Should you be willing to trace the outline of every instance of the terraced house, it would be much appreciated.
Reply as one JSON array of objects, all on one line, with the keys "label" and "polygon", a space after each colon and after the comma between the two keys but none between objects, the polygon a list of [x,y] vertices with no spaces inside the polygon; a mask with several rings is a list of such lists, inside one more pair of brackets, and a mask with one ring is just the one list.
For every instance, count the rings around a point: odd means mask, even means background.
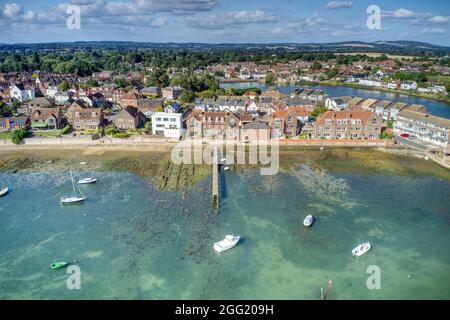
[{"label": "terraced house", "polygon": [[450,120],[434,116],[421,112],[409,110],[401,110],[397,116],[397,120],[394,124],[394,132],[399,135],[406,134],[410,136],[430,143],[437,146],[443,147],[447,147],[449,143]]},{"label": "terraced house", "polygon": [[0,117],[0,131],[6,131],[20,129],[24,129],[28,128],[30,124],[30,120],[28,116],[22,115],[18,115],[20,116],[12,117]]},{"label": "terraced house", "polygon": [[71,122],[72,126],[75,130],[96,130],[100,128],[103,124],[104,117],[102,109],[96,108],[89,108],[87,109],[80,108],[72,110]]},{"label": "terraced house", "polygon": [[382,128],[382,118],[378,115],[369,111],[327,111],[316,120],[313,127],[313,138],[318,139],[376,139],[378,138]]},{"label": "terraced house", "polygon": [[228,139],[235,140],[239,139],[241,122],[238,116],[229,112],[193,112],[185,119],[187,134],[188,137],[207,137],[214,138],[218,137],[222,138],[225,137]]}]

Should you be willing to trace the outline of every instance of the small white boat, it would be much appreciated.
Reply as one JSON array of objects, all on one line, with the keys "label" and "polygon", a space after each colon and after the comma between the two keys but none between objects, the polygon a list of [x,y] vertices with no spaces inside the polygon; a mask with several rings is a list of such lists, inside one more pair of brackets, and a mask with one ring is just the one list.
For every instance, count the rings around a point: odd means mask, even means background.
[{"label": "small white boat", "polygon": [[230,169],[230,167],[226,166],[224,167],[224,171],[229,171]]},{"label": "small white boat", "polygon": [[51,160],[46,161],[47,164],[52,164],[54,162]]},{"label": "small white boat", "polygon": [[[75,184],[72,173],[70,170],[70,175],[72,183],[73,190],[73,194],[71,195],[61,197],[60,200],[61,204],[76,204],[84,202],[86,199],[82,192],[81,191],[78,187],[77,185],[75,188]],[[76,189],[77,187],[79,194],[80,195],[77,194]]]},{"label": "small white boat", "polygon": [[314,217],[312,215],[308,215],[304,220],[303,222],[304,226],[308,227],[312,225],[314,221]]},{"label": "small white boat", "polygon": [[77,182],[77,184],[89,184],[96,183],[97,181],[97,179],[93,178],[84,178],[86,179],[82,179]]},{"label": "small white boat", "polygon": [[352,255],[355,256],[361,256],[363,255],[371,249],[371,246],[369,242],[368,242],[361,244],[357,246],[357,247],[352,250]]},{"label": "small white boat", "polygon": [[9,188],[7,187],[3,188],[5,189],[0,190],[0,197],[1,197],[5,195],[9,192]]},{"label": "small white boat", "polygon": [[79,162],[80,165],[85,165],[89,162]]},{"label": "small white boat", "polygon": [[61,204],[72,204],[81,203],[85,201],[86,200],[83,196],[79,196],[74,195],[70,196],[67,196],[61,197]]},{"label": "small white boat", "polygon": [[235,246],[236,246],[240,239],[240,236],[234,235],[226,235],[224,239],[218,242],[214,243],[214,250],[220,253],[221,252],[225,251],[234,247]]}]

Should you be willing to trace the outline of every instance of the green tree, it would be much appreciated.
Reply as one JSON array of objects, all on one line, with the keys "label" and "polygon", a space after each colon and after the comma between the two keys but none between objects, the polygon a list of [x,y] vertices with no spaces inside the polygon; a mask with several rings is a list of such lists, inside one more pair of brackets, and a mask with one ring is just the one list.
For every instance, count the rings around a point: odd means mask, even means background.
[{"label": "green tree", "polygon": [[331,79],[337,75],[339,71],[337,68],[333,68],[331,69],[328,71],[327,71],[326,75],[327,79]]},{"label": "green tree", "polygon": [[322,64],[317,60],[315,60],[312,65],[311,64],[310,70],[314,71],[322,69]]},{"label": "green tree", "polygon": [[272,72],[268,72],[265,77],[265,80],[266,84],[272,84],[274,80],[274,76]]},{"label": "green tree", "polygon": [[310,115],[314,118],[320,117],[319,116],[324,113],[328,110],[325,106],[324,104],[318,104]]},{"label": "green tree", "polygon": [[62,91],[66,91],[70,89],[70,86],[67,81],[62,81],[60,84],[59,82],[58,89]]},{"label": "green tree", "polygon": [[20,143],[25,136],[26,135],[26,131],[23,129],[16,129],[18,130],[13,130],[11,134],[11,141],[15,144],[17,145],[20,144]]}]

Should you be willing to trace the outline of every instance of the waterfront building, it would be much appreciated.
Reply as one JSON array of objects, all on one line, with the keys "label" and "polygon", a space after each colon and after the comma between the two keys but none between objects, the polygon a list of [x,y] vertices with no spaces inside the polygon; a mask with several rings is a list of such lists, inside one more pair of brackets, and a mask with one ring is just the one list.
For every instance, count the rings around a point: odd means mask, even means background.
[{"label": "waterfront building", "polygon": [[0,131],[6,131],[20,129],[27,129],[30,125],[30,119],[28,116],[24,115],[17,115],[19,116],[11,117],[0,117]]},{"label": "waterfront building", "polygon": [[104,117],[103,111],[99,108],[76,108],[71,110],[71,121],[72,127],[76,130],[97,130],[103,125]]},{"label": "waterfront building", "polygon": [[119,129],[124,130],[134,129],[138,128],[144,124],[146,116],[140,112],[137,108],[131,106],[127,106],[114,116],[113,121],[114,125]]},{"label": "waterfront building", "polygon": [[36,130],[56,130],[61,129],[63,121],[62,117],[62,113],[60,108],[34,108],[31,112],[30,119],[31,117],[31,127]]},{"label": "waterfront building", "polygon": [[344,110],[348,108],[348,103],[341,98],[327,98],[325,102],[325,105],[328,110],[332,110],[337,111]]},{"label": "waterfront building", "polygon": [[362,111],[328,111],[321,115],[314,123],[313,138],[320,139],[376,139],[378,138],[382,128],[382,118],[378,115],[370,111],[360,110]]},{"label": "waterfront building", "polygon": [[228,112],[193,112],[185,119],[187,134],[188,137],[219,137],[223,138],[225,137],[230,140],[235,140],[239,139],[241,121],[238,115]]},{"label": "waterfront building", "polygon": [[152,125],[152,131],[153,135],[162,135],[169,138],[178,138],[182,137],[184,132],[182,119],[183,115],[179,113],[154,112],[151,117]]},{"label": "waterfront building", "polygon": [[420,112],[413,111],[406,109],[399,112],[397,120],[394,124],[394,132],[399,135],[407,134],[413,138],[419,139],[441,147],[447,147],[449,140],[450,120]]}]

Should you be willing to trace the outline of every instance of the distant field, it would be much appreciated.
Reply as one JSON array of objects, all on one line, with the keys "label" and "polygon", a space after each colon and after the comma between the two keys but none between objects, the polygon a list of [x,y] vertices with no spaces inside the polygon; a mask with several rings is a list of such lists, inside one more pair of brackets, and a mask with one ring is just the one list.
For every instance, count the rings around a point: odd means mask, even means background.
[{"label": "distant field", "polygon": [[[337,55],[356,55],[360,54],[362,55],[366,55],[370,57],[378,57],[382,55],[383,55],[383,53],[371,52],[350,52],[348,53],[334,53]],[[386,54],[389,58],[396,59],[413,59],[414,57],[415,56],[398,55]]]}]

